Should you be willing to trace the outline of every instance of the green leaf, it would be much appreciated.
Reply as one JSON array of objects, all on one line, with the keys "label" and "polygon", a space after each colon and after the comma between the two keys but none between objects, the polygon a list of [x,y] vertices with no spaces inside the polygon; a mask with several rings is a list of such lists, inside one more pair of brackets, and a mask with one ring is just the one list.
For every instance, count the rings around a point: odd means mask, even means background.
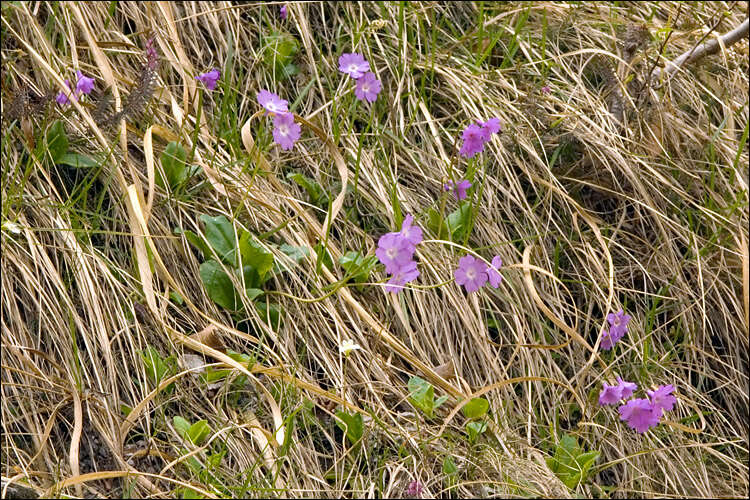
[{"label": "green leaf", "polygon": [[355,282],[362,283],[369,280],[370,274],[377,264],[377,257],[373,256],[363,257],[359,251],[350,251],[339,259],[339,263],[342,267],[346,271],[347,275],[351,275]]},{"label": "green leaf", "polygon": [[316,260],[322,257],[322,263],[329,269],[333,269],[333,260],[327,248],[324,249],[322,242],[318,242],[313,248],[314,252],[315,250]]},{"label": "green leaf", "polygon": [[439,211],[434,208],[430,208],[427,212],[427,226],[436,236],[441,234],[441,237],[446,237],[448,234],[448,228],[445,223],[442,219]]},{"label": "green leaf", "polygon": [[484,421],[475,421],[467,423],[466,428],[469,438],[470,442],[475,442],[479,435],[485,432],[487,428],[487,423]]},{"label": "green leaf", "polygon": [[180,416],[174,416],[173,419],[173,424],[180,437],[184,439],[188,439],[188,434],[191,424],[187,420]]},{"label": "green leaf", "polygon": [[409,393],[409,399],[412,404],[421,410],[428,418],[432,418],[434,409],[434,388],[429,382],[417,376],[414,376],[409,379],[408,385]]},{"label": "green leaf", "polygon": [[201,251],[202,257],[204,259],[210,258],[212,254],[211,249],[207,242],[197,234],[192,231],[188,230],[183,230],[180,228],[175,228],[173,231],[174,234],[184,234],[189,243],[190,243],[199,250]]},{"label": "green leaf", "polygon": [[315,180],[297,172],[292,172],[287,175],[287,179],[291,179],[307,192],[311,203],[322,208],[327,207],[329,199],[329,196],[322,186]]},{"label": "green leaf", "polygon": [[279,249],[286,255],[296,263],[299,263],[303,260],[310,255],[310,251],[308,247],[293,246],[285,243],[280,245]]},{"label": "green leaf", "polygon": [[554,456],[546,458],[546,462],[551,471],[555,473],[567,487],[573,489],[586,480],[590,469],[600,454],[598,451],[583,452],[579,446],[576,438],[572,436],[565,434],[557,445]]},{"label": "green leaf", "polygon": [[344,411],[337,411],[336,414],[337,418],[336,423],[341,430],[345,432],[347,438],[352,445],[356,445],[362,437],[364,428],[362,415],[358,413],[350,414]]},{"label": "green leaf", "polygon": [[208,295],[214,302],[228,310],[232,311],[236,311],[240,304],[235,288],[230,278],[218,262],[212,259],[202,263],[199,269],[199,273]]},{"label": "green leaf", "polygon": [[462,409],[464,416],[468,419],[477,419],[483,417],[487,412],[489,408],[489,402],[484,398],[474,398],[465,405]]},{"label": "green leaf", "polygon": [[47,151],[50,153],[52,159],[55,164],[58,164],[68,150],[69,143],[62,121],[56,120],[47,131],[46,138]]},{"label": "green leaf", "polygon": [[245,284],[255,288],[260,287],[267,279],[268,272],[272,269],[274,262],[274,257],[272,253],[267,250],[261,245],[255,241],[252,235],[248,231],[243,231],[240,240],[239,245],[244,274],[245,272],[245,267],[250,266],[257,274],[257,280],[247,281],[247,274]]},{"label": "green leaf", "polygon": [[451,213],[446,218],[445,223],[453,238],[456,240],[463,238],[468,227],[471,215],[471,202],[466,201],[460,204],[458,209]]},{"label": "green leaf", "polygon": [[209,384],[213,383],[226,377],[231,373],[231,370],[223,369],[214,369],[210,367],[206,369],[205,373],[200,374],[200,378],[205,382]]},{"label": "green leaf", "polygon": [[199,219],[205,223],[205,236],[213,250],[214,250],[221,260],[233,266],[237,266],[236,251],[237,241],[233,225],[230,222],[224,215],[213,217],[206,215],[201,215]]},{"label": "green leaf", "polygon": [[76,168],[90,168],[99,166],[100,162],[95,160],[88,156],[75,153],[66,153],[55,163],[64,164]]},{"label": "green leaf", "polygon": [[188,438],[191,442],[197,446],[201,445],[211,432],[211,430],[206,419],[197,422],[190,427],[187,433]]},{"label": "green leaf", "polygon": [[270,327],[274,330],[278,330],[280,325],[281,311],[276,304],[267,305],[264,301],[254,303],[262,321],[268,324],[270,319]]},{"label": "green leaf", "polygon": [[296,39],[289,34],[275,31],[266,38],[267,45],[263,49],[263,60],[265,65],[269,68],[274,68],[277,77],[287,77],[291,68],[287,69],[299,51],[299,45]]},{"label": "green leaf", "polygon": [[[138,352],[144,364],[147,376],[154,385],[157,386],[166,378],[171,374],[172,370],[171,358],[163,359],[153,347],[149,346],[147,348]],[[164,389],[169,393],[174,386],[175,385],[171,384]]]},{"label": "green leaf", "polygon": [[[189,177],[191,170],[186,165],[187,153],[183,147],[177,142],[170,142],[165,149],[161,156],[161,164],[169,186],[174,189],[180,185]],[[165,187],[161,179],[162,187]]]}]

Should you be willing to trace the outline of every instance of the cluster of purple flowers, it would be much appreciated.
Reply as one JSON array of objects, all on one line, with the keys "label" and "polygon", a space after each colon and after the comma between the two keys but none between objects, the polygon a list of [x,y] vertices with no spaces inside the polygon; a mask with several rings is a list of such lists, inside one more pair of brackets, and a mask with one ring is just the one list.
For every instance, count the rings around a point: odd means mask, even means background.
[{"label": "cluster of purple flowers", "polygon": [[213,91],[216,87],[221,74],[219,69],[214,69],[208,72],[203,73],[195,77],[195,79],[201,81],[205,86],[208,90]]},{"label": "cluster of purple flowers", "polygon": [[462,134],[463,144],[459,151],[460,154],[467,158],[471,158],[478,153],[483,151],[485,143],[489,141],[493,133],[499,133],[501,129],[500,119],[496,117],[483,122],[478,121],[474,124],[468,125]]},{"label": "cluster of purple flowers", "polygon": [[274,115],[274,127],[273,134],[274,142],[280,145],[283,150],[289,150],[293,148],[294,144],[301,136],[301,126],[294,121],[294,115],[288,111],[288,101],[282,99],[276,94],[264,89],[257,94],[257,99],[260,105],[266,110],[266,114]]},{"label": "cluster of purple flowers", "polygon": [[61,106],[69,104],[71,98],[75,100],[80,94],[88,94],[94,89],[94,78],[86,77],[80,70],[76,72],[77,81],[75,91],[73,91],[70,80],[66,79],[65,83],[69,91],[68,93],[59,92],[56,98],[56,102]]},{"label": "cluster of purple flowers", "polygon": [[608,314],[607,319],[610,325],[609,330],[602,333],[601,348],[605,350],[610,350],[628,331],[628,324],[632,316],[626,315],[621,308],[618,312]]},{"label": "cluster of purple flowers", "polygon": [[443,186],[446,191],[452,192],[453,196],[459,201],[465,199],[467,196],[467,191],[473,184],[469,181],[464,179],[457,183],[455,183],[451,180],[447,181],[447,183]]},{"label": "cluster of purple flowers", "polygon": [[374,73],[370,71],[370,67],[369,62],[365,60],[361,53],[343,53],[339,59],[339,70],[356,80],[355,95],[359,100],[364,100],[368,102],[374,102],[382,89],[382,85]]},{"label": "cluster of purple flowers", "polygon": [[422,228],[413,225],[413,218],[410,214],[405,216],[400,232],[389,232],[380,237],[378,244],[378,248],[375,253],[380,262],[385,265],[386,272],[393,275],[386,285],[386,291],[396,294],[402,290],[405,284],[416,279],[420,274],[417,268],[417,264],[413,259],[416,247],[423,239]]},{"label": "cluster of purple flowers", "polygon": [[498,271],[502,265],[502,260],[499,256],[495,256],[491,262],[491,267],[487,266],[485,262],[470,255],[467,255],[459,259],[459,267],[454,271],[455,280],[458,285],[463,285],[467,292],[470,293],[479,290],[486,282],[494,288],[498,288],[503,278]]},{"label": "cluster of purple flowers", "polygon": [[[664,411],[672,411],[677,400],[672,394],[674,386],[670,384],[658,387],[655,391],[646,390],[648,398],[635,398],[625,403],[618,408],[620,419],[626,422],[628,426],[641,433],[659,424]],[[627,382],[618,377],[617,385],[611,386],[604,382],[604,387],[599,396],[599,404],[603,406],[615,404],[632,396],[637,387],[635,383]]]}]

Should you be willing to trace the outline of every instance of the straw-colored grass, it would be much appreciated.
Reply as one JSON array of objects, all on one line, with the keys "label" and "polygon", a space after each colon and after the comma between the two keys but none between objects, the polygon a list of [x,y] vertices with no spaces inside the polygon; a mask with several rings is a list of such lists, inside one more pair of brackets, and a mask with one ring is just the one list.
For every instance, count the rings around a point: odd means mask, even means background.
[{"label": "straw-colored grass", "polygon": [[[744,3],[330,3],[289,3],[287,21],[278,19],[279,4],[214,2],[2,3],[3,108],[24,89],[58,92],[77,69],[96,78],[96,94],[65,108],[52,104],[2,126],[2,477],[5,496],[29,487],[38,496],[250,496],[399,497],[417,480],[424,496],[747,497],[748,485],[748,46],[747,39],[681,69],[670,80],[648,83],[648,74],[707,38],[729,31],[748,15]],[[245,229],[275,255],[279,269],[256,302],[274,304],[282,311],[279,325],[244,297],[244,312],[231,312],[211,300],[198,272],[204,257],[179,229],[204,234],[202,215],[225,215],[239,235]],[[373,256],[380,235],[394,230],[408,212],[425,231],[425,241],[416,248],[421,277],[398,296],[385,292],[382,265],[361,286],[341,285],[340,256],[353,249]],[[637,397],[662,384],[674,384],[678,403],[659,426],[639,435],[618,419],[617,407],[597,404],[602,385],[618,376],[638,383]],[[109,87],[113,113],[142,82],[143,48],[151,36],[160,56],[155,90],[144,113],[134,112],[113,127],[99,126],[93,102]],[[287,99],[303,125],[302,139],[287,153],[272,144],[270,119],[260,114],[255,94],[264,87]],[[441,185],[469,176],[474,180],[472,228],[466,240],[430,229],[430,212],[447,215],[458,207]],[[572,490],[545,463],[566,432],[600,457]],[[501,255],[503,284],[468,295],[452,281],[458,259],[469,251],[485,259]],[[362,52],[384,85],[373,106],[354,100],[352,80],[336,69],[340,53]],[[201,171],[177,191],[154,183],[169,141],[179,141]],[[474,161],[457,156],[461,131],[474,120],[499,116],[504,128]],[[44,137],[58,118],[65,126],[70,152],[105,158],[97,167],[78,168],[52,163]],[[447,401],[431,419],[409,402],[407,383],[415,375],[429,381]],[[459,404],[474,393],[488,400],[487,431],[472,441]],[[628,335],[610,352],[599,348],[607,314],[623,308],[632,316]],[[280,36],[297,45],[295,76],[281,75],[272,55]],[[354,446],[335,422],[337,410],[363,414],[364,437]],[[176,417],[208,423],[209,435],[198,446],[183,437]],[[331,204],[316,202],[286,175],[301,172],[325,189]],[[170,366],[157,388],[142,358],[150,347]],[[216,66],[223,71],[219,88],[209,93],[194,77]],[[208,386],[199,375],[207,366],[232,370],[219,384]],[[280,244],[307,247],[310,253],[297,265],[280,251]],[[329,270],[312,248],[321,242],[334,262]],[[349,338],[362,347],[345,356],[338,347]],[[238,362],[228,349],[254,357],[255,363]]]}]

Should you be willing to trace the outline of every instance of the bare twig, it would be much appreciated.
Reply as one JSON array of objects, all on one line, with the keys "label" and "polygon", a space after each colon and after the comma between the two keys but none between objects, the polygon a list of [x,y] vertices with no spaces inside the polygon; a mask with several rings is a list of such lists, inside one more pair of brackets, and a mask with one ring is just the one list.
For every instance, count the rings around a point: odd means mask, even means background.
[{"label": "bare twig", "polygon": [[750,25],[750,18],[746,18],[744,22],[739,25],[729,32],[717,38],[705,43],[701,44],[682,54],[673,61],[668,61],[666,66],[655,71],[651,80],[659,81],[663,75],[669,77],[683,66],[694,62],[706,56],[717,52],[721,45],[728,47],[748,36]]}]

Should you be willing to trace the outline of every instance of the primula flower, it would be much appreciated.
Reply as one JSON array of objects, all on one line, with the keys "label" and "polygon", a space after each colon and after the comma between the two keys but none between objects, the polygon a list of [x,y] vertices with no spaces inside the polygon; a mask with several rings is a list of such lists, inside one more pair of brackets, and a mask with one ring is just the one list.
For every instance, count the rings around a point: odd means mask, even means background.
[{"label": "primula flower", "polygon": [[603,389],[600,393],[599,398],[599,403],[601,406],[615,404],[619,402],[622,398],[623,388],[619,385],[612,386],[604,382],[603,385]]},{"label": "primula flower", "polygon": [[423,487],[420,482],[415,480],[410,482],[408,486],[406,491],[406,495],[412,497],[417,498],[421,498]]},{"label": "primula flower", "polygon": [[621,378],[617,376],[618,386],[622,391],[622,396],[621,394],[622,399],[627,399],[631,397],[637,388],[637,384],[625,381]]},{"label": "primula flower", "polygon": [[365,100],[369,102],[374,102],[376,99],[382,88],[381,82],[376,77],[374,73],[368,72],[363,75],[362,77],[357,80],[354,93],[358,100]]},{"label": "primula flower", "polygon": [[145,51],[147,59],[147,64],[150,69],[155,70],[158,60],[158,55],[155,47],[154,46],[154,38],[149,38],[146,43],[145,47]]},{"label": "primula flower", "polygon": [[412,281],[417,278],[420,274],[417,268],[417,263],[414,261],[409,261],[396,271],[388,282],[385,287],[386,291],[397,294],[402,290],[405,284]]},{"label": "primula flower", "polygon": [[670,394],[674,391],[674,386],[670,384],[661,386],[654,391],[646,390],[647,394],[654,408],[665,411],[672,411],[676,402],[676,398]]},{"label": "primula flower", "polygon": [[282,21],[287,19],[287,7],[286,5],[281,5],[279,15]]},{"label": "primula flower", "polygon": [[485,134],[482,127],[476,124],[470,124],[462,133],[463,144],[459,151],[459,153],[467,158],[471,158],[476,154],[483,151],[485,140]]},{"label": "primula flower", "polygon": [[413,225],[413,215],[407,214],[404,219],[402,225],[401,231],[400,233],[404,239],[410,243],[414,248],[418,244],[423,240],[423,233],[421,228]]},{"label": "primula flower", "polygon": [[216,88],[218,79],[220,78],[220,72],[217,68],[210,71],[199,75],[194,78],[202,82],[208,90],[212,91]]},{"label": "primula flower", "polygon": [[360,345],[355,343],[352,339],[347,339],[343,340],[339,346],[339,352],[347,356],[348,356],[351,351],[358,350],[362,349]]},{"label": "primula flower", "polygon": [[70,101],[69,98],[75,99],[75,95],[71,88],[71,84],[70,80],[66,79],[64,83],[67,87],[69,91],[67,94],[63,92],[58,93],[56,98],[56,102],[61,106],[69,104]]},{"label": "primula flower", "polygon": [[615,343],[621,339],[624,334],[620,335],[618,330],[605,330],[602,334],[602,340],[600,344],[601,348],[605,350],[611,350]]},{"label": "primula flower", "polygon": [[455,198],[460,201],[467,197],[467,191],[472,185],[471,181],[466,180],[462,180],[456,184],[450,179],[444,186],[445,191],[452,191]]},{"label": "primula flower", "polygon": [[546,85],[541,88],[542,93],[546,94],[550,94],[551,92],[551,88],[547,85]]},{"label": "primula flower", "polygon": [[617,340],[623,337],[628,330],[628,324],[632,316],[625,314],[621,308],[617,313],[612,313],[608,314],[607,319],[611,326],[610,329],[610,335]]},{"label": "primula flower", "polygon": [[401,233],[393,232],[382,235],[378,242],[378,248],[375,253],[381,263],[385,265],[386,272],[390,274],[395,273],[411,260],[414,252],[414,246]]},{"label": "primula flower", "polygon": [[369,62],[368,63],[360,53],[343,53],[339,59],[339,70],[355,79],[358,79],[367,73],[370,69]]},{"label": "primula flower", "polygon": [[94,86],[94,78],[87,77],[83,75],[82,71],[77,71],[76,74],[77,79],[76,88],[76,92],[80,94],[89,94],[93,90]]},{"label": "primula flower", "polygon": [[501,128],[500,119],[496,117],[491,118],[485,122],[480,122],[479,125],[488,132],[486,136],[486,140],[489,140],[490,134],[494,133],[495,134],[500,132]]},{"label": "primula flower", "polygon": [[626,421],[627,425],[641,434],[651,427],[657,426],[661,417],[661,409],[654,407],[648,399],[641,398],[631,400],[619,407],[620,419]]},{"label": "primula flower", "polygon": [[459,259],[459,267],[454,273],[456,283],[465,287],[466,291],[470,293],[479,289],[488,281],[487,268],[486,264],[481,259],[476,259],[470,254]]},{"label": "primula flower", "polygon": [[487,271],[489,285],[494,288],[498,288],[502,280],[502,276],[498,271],[502,265],[502,260],[500,256],[494,256],[491,262],[492,267],[488,268]]},{"label": "primula flower", "polygon": [[291,150],[295,143],[300,137],[301,133],[301,129],[300,125],[294,122],[294,117],[292,113],[285,113],[281,114],[277,114],[274,120],[274,129],[272,133],[275,142],[280,145],[283,150]]},{"label": "primula flower", "polygon": [[261,88],[257,95],[257,102],[266,110],[266,114],[270,113],[273,114],[282,114],[288,112],[288,101],[282,99],[276,94]]}]

